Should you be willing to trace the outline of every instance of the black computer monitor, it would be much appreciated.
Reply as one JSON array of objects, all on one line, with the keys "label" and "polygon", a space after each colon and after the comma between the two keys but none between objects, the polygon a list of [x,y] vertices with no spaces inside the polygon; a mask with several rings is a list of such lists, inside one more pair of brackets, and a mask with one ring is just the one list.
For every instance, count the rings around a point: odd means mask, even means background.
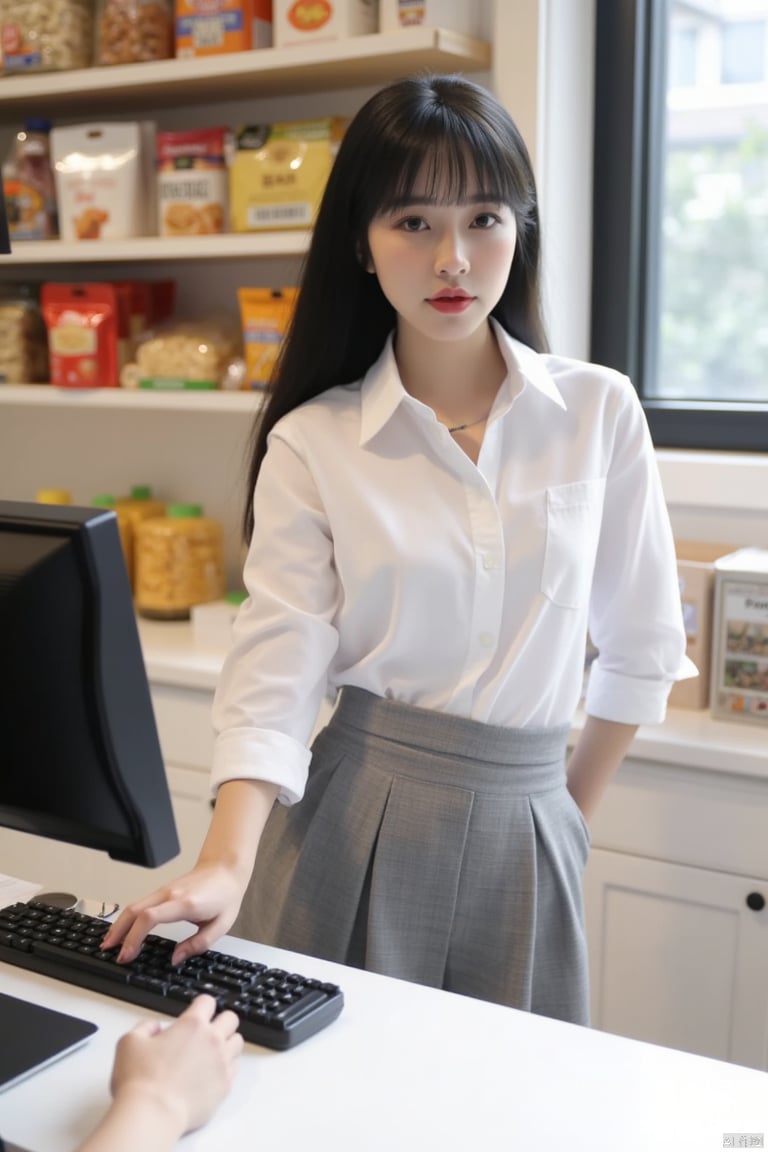
[{"label": "black computer monitor", "polygon": [[179,845],[138,634],[131,593],[114,511],[99,509],[0,501],[0,826],[105,851],[115,859],[153,868],[178,855]]}]

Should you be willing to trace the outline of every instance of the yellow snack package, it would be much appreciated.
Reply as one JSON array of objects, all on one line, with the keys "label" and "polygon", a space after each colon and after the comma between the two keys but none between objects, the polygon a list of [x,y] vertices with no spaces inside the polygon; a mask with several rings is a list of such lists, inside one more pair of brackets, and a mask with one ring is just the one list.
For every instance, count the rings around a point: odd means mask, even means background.
[{"label": "yellow snack package", "polygon": [[344,131],[349,121],[344,117],[329,117],[324,119],[249,126],[240,129],[236,134],[235,149],[230,168],[230,214],[232,231],[240,232],[311,227]]},{"label": "yellow snack package", "polygon": [[238,292],[246,369],[243,389],[260,389],[268,387],[283,337],[290,322],[298,291],[296,287],[285,287],[280,289],[258,288],[240,288]]}]

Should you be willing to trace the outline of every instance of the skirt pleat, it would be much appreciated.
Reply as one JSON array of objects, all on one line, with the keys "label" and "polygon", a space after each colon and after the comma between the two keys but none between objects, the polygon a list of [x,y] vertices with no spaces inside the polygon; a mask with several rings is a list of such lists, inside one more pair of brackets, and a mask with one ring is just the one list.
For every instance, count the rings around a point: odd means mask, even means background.
[{"label": "skirt pleat", "polygon": [[276,805],[265,828],[251,881],[232,931],[240,936],[322,958],[579,1023],[588,1023],[588,982],[581,885],[590,842],[586,825],[564,782],[567,726],[548,729],[505,729],[380,699],[361,689],[345,688],[329,725],[316,737],[305,797],[293,807]]}]

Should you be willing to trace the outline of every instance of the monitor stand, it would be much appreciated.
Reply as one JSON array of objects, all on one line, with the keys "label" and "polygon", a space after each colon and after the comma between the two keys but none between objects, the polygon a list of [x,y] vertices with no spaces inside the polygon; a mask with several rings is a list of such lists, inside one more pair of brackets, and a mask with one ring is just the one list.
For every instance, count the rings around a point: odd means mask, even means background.
[{"label": "monitor stand", "polygon": [[108,918],[119,910],[120,905],[116,902],[76,896],[75,894],[63,892],[39,892],[31,899],[58,908],[76,911],[88,915],[100,918]]},{"label": "monitor stand", "polygon": [[32,898],[36,901],[47,904],[60,909],[75,909],[78,903],[78,897],[71,893],[56,891],[49,892],[39,892]]}]

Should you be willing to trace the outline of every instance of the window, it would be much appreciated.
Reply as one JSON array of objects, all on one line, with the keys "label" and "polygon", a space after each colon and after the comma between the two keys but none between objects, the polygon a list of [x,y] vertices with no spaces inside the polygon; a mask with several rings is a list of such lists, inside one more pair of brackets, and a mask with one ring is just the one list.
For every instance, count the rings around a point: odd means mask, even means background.
[{"label": "window", "polygon": [[766,79],[765,57],[766,27],[765,21],[736,21],[722,25],[722,84],[760,83]]},{"label": "window", "polygon": [[695,85],[697,76],[697,60],[698,38],[696,27],[689,25],[679,26],[671,28],[670,53],[670,82],[677,87],[687,87]]},{"label": "window", "polygon": [[[765,66],[768,0],[597,0],[592,318],[592,358],[629,373],[641,396],[657,446],[768,451],[768,77]],[[753,42],[748,53],[740,47],[747,28]],[[738,55],[739,75],[727,63]]]}]

